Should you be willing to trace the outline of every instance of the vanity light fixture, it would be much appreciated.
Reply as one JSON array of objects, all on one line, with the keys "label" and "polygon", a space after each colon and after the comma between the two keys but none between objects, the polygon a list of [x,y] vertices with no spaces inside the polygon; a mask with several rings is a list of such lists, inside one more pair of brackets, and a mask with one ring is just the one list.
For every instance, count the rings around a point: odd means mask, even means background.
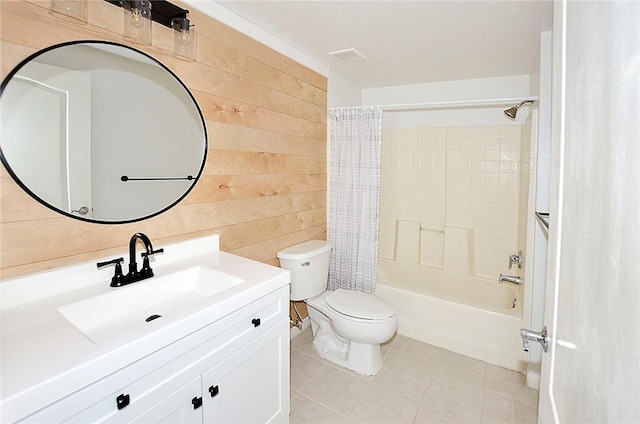
[{"label": "vanity light fixture", "polygon": [[187,17],[172,18],[171,25],[174,30],[173,55],[181,59],[189,61],[195,61],[196,55],[197,34],[195,25],[191,23]]},{"label": "vanity light fixture", "polygon": [[79,23],[87,24],[88,16],[88,7],[87,0],[52,0],[49,11],[53,15],[62,19]]},{"label": "vanity light fixture", "polygon": [[152,5],[150,0],[129,0],[122,2],[124,14],[124,39],[140,45],[151,45],[151,25]]},{"label": "vanity light fixture", "polygon": [[156,22],[166,27],[174,29],[178,35],[174,35],[174,55],[187,60],[195,60],[196,48],[196,40],[195,25],[189,21],[188,16],[189,11],[181,8],[166,0],[104,0],[109,3],[124,8],[124,38],[138,44],[151,45],[151,21]]}]

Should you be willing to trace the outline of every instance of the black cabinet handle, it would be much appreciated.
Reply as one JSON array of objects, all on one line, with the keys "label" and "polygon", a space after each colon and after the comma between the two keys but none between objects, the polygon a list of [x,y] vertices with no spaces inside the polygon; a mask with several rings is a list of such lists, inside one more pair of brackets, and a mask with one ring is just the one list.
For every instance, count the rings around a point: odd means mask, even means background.
[{"label": "black cabinet handle", "polygon": [[122,409],[130,404],[130,395],[128,394],[120,394],[116,399],[118,411]]},{"label": "black cabinet handle", "polygon": [[203,403],[203,401],[202,397],[194,397],[192,400],[193,409],[195,410],[201,407]]},{"label": "black cabinet handle", "polygon": [[256,327],[260,326],[261,322],[260,318],[255,318],[251,321],[254,326],[255,327]]},{"label": "black cabinet handle", "polygon": [[219,394],[219,388],[216,384],[216,386],[211,385],[208,389],[212,398]]}]

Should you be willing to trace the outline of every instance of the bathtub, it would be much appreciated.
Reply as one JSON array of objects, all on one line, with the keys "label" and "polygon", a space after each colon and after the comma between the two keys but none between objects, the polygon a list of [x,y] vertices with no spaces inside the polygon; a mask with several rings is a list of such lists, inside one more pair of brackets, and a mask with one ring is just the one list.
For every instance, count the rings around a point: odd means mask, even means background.
[{"label": "bathtub", "polygon": [[376,295],[394,307],[398,316],[398,334],[405,336],[492,364],[520,372],[525,373],[528,358],[522,348],[520,329],[522,325],[521,287],[485,281],[476,282],[466,285],[463,290],[440,290],[437,296],[418,293],[401,286],[401,282],[391,284],[379,278],[376,287]]}]

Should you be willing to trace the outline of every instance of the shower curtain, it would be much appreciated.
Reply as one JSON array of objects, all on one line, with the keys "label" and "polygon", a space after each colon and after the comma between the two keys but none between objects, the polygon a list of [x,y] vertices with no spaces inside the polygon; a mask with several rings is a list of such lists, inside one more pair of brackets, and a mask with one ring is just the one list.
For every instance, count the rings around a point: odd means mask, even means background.
[{"label": "shower curtain", "polygon": [[333,253],[331,257],[328,290],[334,290],[339,288],[374,293],[377,268],[379,219],[381,144],[382,138],[382,107],[353,107],[329,109],[330,131],[328,240],[333,244]]}]

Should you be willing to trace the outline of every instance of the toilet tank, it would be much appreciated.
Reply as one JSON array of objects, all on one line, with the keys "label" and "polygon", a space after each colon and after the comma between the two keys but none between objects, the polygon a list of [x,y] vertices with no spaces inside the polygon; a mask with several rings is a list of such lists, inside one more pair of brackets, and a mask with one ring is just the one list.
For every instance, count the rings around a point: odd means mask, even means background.
[{"label": "toilet tank", "polygon": [[313,240],[292,246],[278,252],[277,256],[279,259],[281,268],[289,270],[291,274],[290,299],[295,301],[304,300],[315,296],[326,290],[328,277],[330,256],[332,247],[329,242],[320,240]]}]

